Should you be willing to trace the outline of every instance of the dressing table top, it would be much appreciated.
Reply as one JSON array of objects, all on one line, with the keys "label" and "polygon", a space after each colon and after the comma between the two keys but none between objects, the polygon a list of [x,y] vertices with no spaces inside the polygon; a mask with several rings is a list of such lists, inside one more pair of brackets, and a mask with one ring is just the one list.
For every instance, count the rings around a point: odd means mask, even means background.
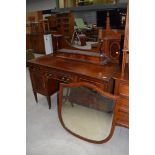
[{"label": "dressing table top", "polygon": [[95,78],[101,80],[107,80],[107,81],[117,72],[118,68],[119,67],[115,64],[109,62],[108,64],[103,65],[90,63],[88,62],[84,62],[77,59],[78,60],[66,59],[68,58],[57,57],[57,55],[49,54],[51,55],[47,55],[33,59],[28,62],[30,64],[35,64],[37,65],[46,67],[60,70],[69,72],[71,73],[83,75]]}]

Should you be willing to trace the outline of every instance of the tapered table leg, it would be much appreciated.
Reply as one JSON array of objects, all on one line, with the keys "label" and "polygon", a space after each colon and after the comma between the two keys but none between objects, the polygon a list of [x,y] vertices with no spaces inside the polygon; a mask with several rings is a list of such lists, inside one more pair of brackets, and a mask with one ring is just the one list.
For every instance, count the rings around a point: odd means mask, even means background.
[{"label": "tapered table leg", "polygon": [[35,101],[38,103],[37,93],[34,91],[33,92],[35,99]]},{"label": "tapered table leg", "polygon": [[51,101],[50,96],[47,96],[47,98],[49,109],[51,109]]}]

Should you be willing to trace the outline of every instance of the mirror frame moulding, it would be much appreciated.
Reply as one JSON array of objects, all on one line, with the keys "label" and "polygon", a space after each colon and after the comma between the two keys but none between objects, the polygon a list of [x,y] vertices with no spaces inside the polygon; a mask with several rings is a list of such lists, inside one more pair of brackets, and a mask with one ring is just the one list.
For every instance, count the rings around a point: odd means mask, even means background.
[{"label": "mirror frame moulding", "polygon": [[[58,94],[58,114],[59,120],[61,123],[61,124],[65,130],[66,130],[71,134],[76,137],[88,142],[97,144],[101,144],[106,142],[112,138],[115,128],[116,124],[116,117],[118,110],[118,106],[117,102],[119,98],[119,96],[115,96],[102,90],[98,87],[94,85],[87,82],[79,82],[77,83],[70,83],[68,84],[64,83],[60,83],[60,86]],[[63,87],[75,87],[77,86],[86,86],[90,88],[95,89],[95,90],[108,98],[110,98],[115,101],[114,109],[114,113],[112,122],[112,126],[109,134],[105,139],[99,141],[88,139],[77,134],[73,132],[65,126],[65,124],[63,120],[61,112],[62,110],[62,97],[63,99],[62,95]]]}]

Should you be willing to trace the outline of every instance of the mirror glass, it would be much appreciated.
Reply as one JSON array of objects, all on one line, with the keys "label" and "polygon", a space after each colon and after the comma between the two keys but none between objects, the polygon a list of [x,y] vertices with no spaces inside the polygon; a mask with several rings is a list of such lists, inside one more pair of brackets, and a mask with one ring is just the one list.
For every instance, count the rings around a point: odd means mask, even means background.
[{"label": "mirror glass", "polygon": [[97,141],[102,141],[107,138],[110,134],[112,129],[113,119],[114,113],[115,101],[111,99],[106,97],[100,92],[96,91],[95,89],[84,86],[68,87],[64,86],[66,87],[62,87],[62,98],[60,99],[61,103],[59,104],[61,111],[61,117],[63,124],[70,132],[88,140]]}]

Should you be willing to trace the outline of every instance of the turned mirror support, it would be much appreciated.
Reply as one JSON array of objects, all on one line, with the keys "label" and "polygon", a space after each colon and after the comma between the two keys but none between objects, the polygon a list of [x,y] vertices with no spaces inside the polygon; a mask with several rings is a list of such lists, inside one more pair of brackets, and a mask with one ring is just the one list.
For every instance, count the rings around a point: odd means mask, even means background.
[{"label": "turned mirror support", "polygon": [[114,132],[117,109],[117,103],[118,97],[112,95],[89,83],[84,82],[81,82],[77,83],[73,83],[67,84],[61,83],[60,86],[58,102],[58,111],[59,119],[62,125],[68,132],[77,137],[86,141],[94,143],[98,143],[98,144],[106,142],[111,138]]}]

